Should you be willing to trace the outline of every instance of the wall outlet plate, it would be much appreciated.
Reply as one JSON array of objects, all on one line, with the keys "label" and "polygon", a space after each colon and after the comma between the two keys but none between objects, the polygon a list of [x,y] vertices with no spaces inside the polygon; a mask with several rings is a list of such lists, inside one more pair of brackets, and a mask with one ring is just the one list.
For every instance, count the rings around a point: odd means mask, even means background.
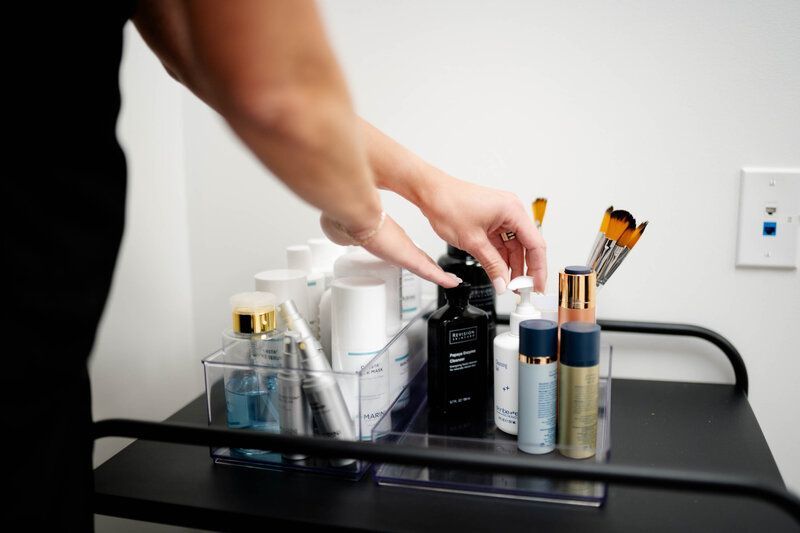
[{"label": "wall outlet plate", "polygon": [[800,169],[743,168],[741,174],[740,205],[736,265],[746,267],[781,268],[797,269],[798,236],[800,225]]}]

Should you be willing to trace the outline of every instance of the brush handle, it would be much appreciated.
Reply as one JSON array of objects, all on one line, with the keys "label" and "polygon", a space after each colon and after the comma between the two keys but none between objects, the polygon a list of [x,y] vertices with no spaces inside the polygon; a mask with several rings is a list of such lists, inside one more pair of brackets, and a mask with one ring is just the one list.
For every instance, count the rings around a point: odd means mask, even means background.
[{"label": "brush handle", "polygon": [[586,265],[596,270],[597,263],[601,256],[605,247],[605,242],[610,240],[605,238],[605,234],[599,231],[597,236],[588,259]]},{"label": "brush handle", "polygon": [[602,251],[596,266],[594,268],[597,274],[599,280],[602,274],[615,259],[622,247],[617,245],[616,242],[606,239],[605,247]]},{"label": "brush handle", "polygon": [[599,285],[604,285],[610,278],[618,268],[631,250],[625,247],[615,246],[614,252],[612,254],[614,257],[606,263],[602,272],[597,277]]}]

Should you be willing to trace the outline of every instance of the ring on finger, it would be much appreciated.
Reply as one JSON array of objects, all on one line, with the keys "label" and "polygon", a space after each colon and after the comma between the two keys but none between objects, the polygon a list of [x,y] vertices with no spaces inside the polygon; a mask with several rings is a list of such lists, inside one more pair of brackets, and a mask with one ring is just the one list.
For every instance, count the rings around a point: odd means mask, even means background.
[{"label": "ring on finger", "polygon": [[501,239],[505,242],[512,240],[516,238],[516,236],[515,232],[511,231],[504,231],[506,232],[501,232],[500,235]]}]

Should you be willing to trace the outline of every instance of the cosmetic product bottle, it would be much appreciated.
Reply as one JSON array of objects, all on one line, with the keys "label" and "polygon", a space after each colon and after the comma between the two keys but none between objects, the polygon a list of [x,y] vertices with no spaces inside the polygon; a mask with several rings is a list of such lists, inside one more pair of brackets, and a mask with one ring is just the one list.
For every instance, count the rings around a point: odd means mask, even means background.
[{"label": "cosmetic product bottle", "polygon": [[487,375],[489,316],[485,311],[469,304],[471,286],[466,282],[445,291],[447,303],[428,318],[428,396],[429,408],[434,415],[453,415],[469,411],[482,414],[486,411]]},{"label": "cosmetic product bottle", "polygon": [[[493,328],[496,321],[495,292],[492,283],[484,269],[477,260],[466,252],[448,244],[446,254],[440,257],[437,263],[443,270],[454,274],[473,287],[469,299],[469,303],[489,313]],[[438,304],[441,308],[446,302],[445,289],[438,287]]]},{"label": "cosmetic product bottle", "polygon": [[[226,368],[224,378],[228,427],[240,429],[244,428],[278,433],[279,429],[276,374],[280,363],[283,339],[282,331],[276,328],[275,295],[263,292],[237,293],[230,300],[232,311],[232,329],[224,332],[222,337],[223,361],[237,365]],[[250,449],[233,449],[234,452],[250,456],[269,452]]]},{"label": "cosmetic product bottle", "polygon": [[510,318],[510,330],[494,337],[493,363],[494,379],[494,420],[497,427],[502,431],[515,436],[518,431],[517,422],[518,400],[518,363],[520,351],[520,339],[519,335],[520,323],[525,320],[542,318],[539,312],[532,303],[532,294],[534,283],[533,278],[528,276],[521,276],[512,280],[508,285],[508,290],[519,290],[520,300]]},{"label": "cosmetic product bottle", "polygon": [[323,293],[320,299],[318,316],[319,318],[319,333],[318,338],[325,355],[329,363],[331,363],[331,355],[332,351],[331,342],[331,287],[327,287]]},{"label": "cosmetic product bottle", "polygon": [[386,322],[386,334],[397,331],[401,325],[401,269],[377,257],[360,247],[350,246],[344,255],[340,256],[334,263],[334,280],[346,277],[370,277],[379,279],[384,282],[386,295],[385,299],[386,309],[384,314]]},{"label": "cosmetic product bottle", "polygon": [[578,459],[593,457],[596,452],[596,444],[599,374],[600,327],[596,324],[583,322],[568,322],[560,326],[560,354],[558,366],[558,443],[560,453],[565,456]]},{"label": "cosmetic product bottle", "polygon": [[371,430],[383,415],[389,403],[389,372],[386,352],[381,353],[386,343],[386,287],[384,282],[379,278],[354,276],[335,279],[332,285],[331,301],[332,305],[332,364],[334,371],[354,374],[362,371],[360,380],[348,379],[341,384],[351,415],[359,418],[361,440],[371,439]]},{"label": "cosmetic product bottle", "polygon": [[[471,285],[472,291],[469,297],[470,304],[483,310],[489,314],[489,347],[487,354],[488,359],[486,364],[488,393],[493,393],[493,344],[491,340],[496,336],[496,322],[495,291],[491,281],[480,263],[473,257],[466,252],[448,244],[447,249],[447,254],[440,257],[437,263],[447,272],[453,273],[465,282]],[[445,296],[443,287],[438,287],[438,302],[439,308],[445,304]]]},{"label": "cosmetic product bottle", "polygon": [[312,272],[312,266],[311,251],[309,245],[293,245],[286,248],[287,268],[291,270],[299,270],[305,272],[306,276],[308,297],[307,310],[308,314],[307,319],[315,335],[319,340],[319,311],[320,301],[325,288],[325,277],[322,272]]},{"label": "cosmetic product bottle", "polygon": [[421,279],[414,273],[406,269],[401,269],[401,320],[405,323],[413,319],[420,310],[422,305],[422,292]]},{"label": "cosmetic product bottle", "polygon": [[[339,279],[345,277],[373,277],[384,281],[386,292],[386,327],[387,339],[391,338],[401,329],[403,312],[402,305],[403,270],[373,255],[362,248],[353,246],[348,248],[348,252],[339,257],[334,264],[334,279]],[[408,372],[407,350],[402,354],[398,354],[389,360],[390,390],[395,391],[401,389],[407,384]],[[394,393],[390,393],[390,401],[395,397]],[[411,274],[415,279],[420,280],[415,275]],[[398,344],[393,349],[401,348]],[[405,359],[399,358],[405,354]]]},{"label": "cosmetic product bottle", "polygon": [[539,319],[523,321],[520,325],[519,378],[518,449],[526,453],[543,454],[553,451],[556,440],[557,361],[558,329],[557,322]]},{"label": "cosmetic product bottle", "polygon": [[322,273],[325,278],[325,286],[328,287],[333,279],[333,267],[335,262],[338,257],[345,253],[346,248],[334,243],[325,237],[308,239],[307,243],[310,247],[312,259],[312,271]]},{"label": "cosmetic product bottle", "polygon": [[[281,434],[289,436],[312,436],[312,415],[302,387],[303,372],[300,365],[299,351],[300,335],[293,331],[285,331],[284,336],[284,344],[282,364],[277,376],[277,387],[280,429]],[[302,460],[308,457],[303,454],[283,453],[284,458],[294,461]]]},{"label": "cosmetic product bottle", "polygon": [[591,268],[584,266],[567,266],[559,275],[559,297],[558,320],[559,325],[574,321],[595,323],[596,290],[596,274]]},{"label": "cosmetic product bottle", "polygon": [[[307,279],[305,274],[302,270],[280,269],[258,272],[254,277],[256,291],[263,291],[273,293],[277,299],[278,303],[291,299],[294,301],[301,315],[309,321]],[[282,318],[278,317],[278,326],[283,328]]]},{"label": "cosmetic product bottle", "polygon": [[[291,299],[280,304],[280,313],[289,330],[297,333],[299,337],[300,366],[307,371],[302,378],[302,389],[306,396],[320,435],[341,440],[356,440],[356,433],[341,390],[337,381],[331,373],[331,367],[323,352],[319,342],[313,335],[307,322],[299,313],[295,304]],[[336,466],[347,466],[355,463],[354,459],[336,459],[331,462]]]}]

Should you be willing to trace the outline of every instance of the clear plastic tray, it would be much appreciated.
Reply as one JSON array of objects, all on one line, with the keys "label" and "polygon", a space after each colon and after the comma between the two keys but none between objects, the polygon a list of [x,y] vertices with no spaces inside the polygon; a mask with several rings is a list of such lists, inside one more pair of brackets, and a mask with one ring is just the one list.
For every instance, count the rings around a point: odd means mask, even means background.
[{"label": "clear plastic tray", "polygon": [[[387,382],[393,382],[392,371],[405,361],[408,367],[408,377],[416,376],[425,363],[427,355],[425,347],[427,329],[425,315],[433,309],[434,302],[428,299],[414,318],[408,322],[360,372],[351,373],[337,372],[312,372],[296,368],[289,369],[258,365],[226,362],[224,350],[216,351],[202,361],[204,366],[209,426],[223,428],[241,427],[280,434],[279,418],[275,413],[274,397],[278,371],[297,380],[312,375],[326,374],[335,380],[342,392],[351,418],[355,440],[370,440],[373,427],[382,418],[363,415],[376,412],[376,387],[387,386],[376,380],[370,371],[378,364],[383,364],[389,374]],[[211,447],[211,458],[217,463],[269,469],[301,471],[332,475],[352,479],[359,479],[369,470],[368,462],[345,459],[333,460],[258,450]],[[378,408],[385,412],[390,409],[401,409],[410,399],[407,386],[393,393],[387,390],[377,391],[386,398]],[[243,410],[259,424],[239,424],[239,419],[229,415],[228,409],[233,413]],[[389,364],[390,358],[397,359],[397,365]]]},{"label": "clear plastic tray", "polygon": [[[479,413],[469,419],[441,419],[431,416],[427,404],[427,367],[423,367],[410,382],[407,401],[403,408],[390,408],[373,430],[373,441],[398,445],[459,450],[482,451],[487,454],[518,455],[557,462],[569,462],[578,460],[566,457],[561,446],[549,454],[531,456],[518,450],[515,436],[505,434],[495,427],[491,401],[484,413]],[[606,487],[604,483],[579,480],[563,480],[499,473],[481,473],[448,469],[390,464],[375,465],[374,476],[379,485],[408,487],[414,489],[472,494],[495,497],[554,502],[574,505],[598,507],[605,501]],[[579,460],[604,463],[608,461],[610,449],[610,404],[612,347],[604,345],[601,350],[596,448],[593,457]]]}]

